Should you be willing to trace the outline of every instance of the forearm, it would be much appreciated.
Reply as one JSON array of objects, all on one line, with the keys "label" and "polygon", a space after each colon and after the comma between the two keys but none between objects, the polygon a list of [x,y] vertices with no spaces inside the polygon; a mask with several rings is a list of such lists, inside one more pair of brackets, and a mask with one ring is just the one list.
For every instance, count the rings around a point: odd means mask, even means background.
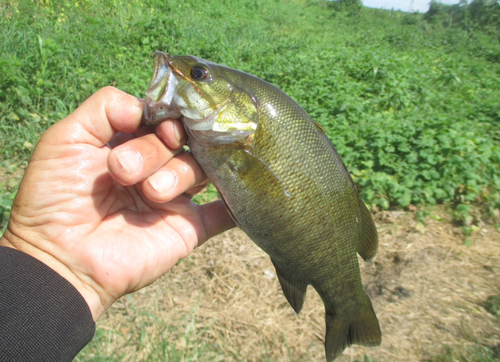
[{"label": "forearm", "polygon": [[87,302],[72,284],[45,264],[33,257],[13,248],[6,238],[1,238],[0,243],[0,361],[71,361],[76,355],[93,337],[95,330],[95,324]]},{"label": "forearm", "polygon": [[[53,248],[53,244],[49,241],[44,239],[37,233],[26,228],[18,227],[11,219],[9,227],[5,231],[4,235],[0,239],[0,246],[4,246],[15,249],[28,255],[39,261],[70,283],[79,293],[85,300],[92,313],[93,320],[97,321],[102,314],[104,313],[105,309],[102,304],[99,294],[93,289],[82,281],[71,268],[64,263],[64,258],[54,253],[59,248]],[[47,251],[52,251],[52,254]]]}]

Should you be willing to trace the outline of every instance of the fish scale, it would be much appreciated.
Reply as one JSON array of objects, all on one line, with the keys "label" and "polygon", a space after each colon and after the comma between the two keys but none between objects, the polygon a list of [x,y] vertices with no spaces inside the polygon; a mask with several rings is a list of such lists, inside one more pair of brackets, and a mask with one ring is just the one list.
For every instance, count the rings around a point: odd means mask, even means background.
[{"label": "fish scale", "polygon": [[350,343],[371,346],[381,344],[381,331],[370,301],[363,289],[357,257],[357,252],[367,261],[375,256],[378,245],[377,232],[370,214],[358,194],[350,175],[337,152],[324,132],[295,101],[272,85],[254,76],[191,56],[171,56],[159,52],[155,56],[155,70],[147,93],[144,123],[155,124],[168,117],[182,119],[187,132],[189,149],[208,177],[218,189],[228,210],[239,227],[271,257],[286,298],[297,313],[301,310],[308,285],[313,285],[325,303],[326,323],[325,351],[327,360],[332,362]]}]

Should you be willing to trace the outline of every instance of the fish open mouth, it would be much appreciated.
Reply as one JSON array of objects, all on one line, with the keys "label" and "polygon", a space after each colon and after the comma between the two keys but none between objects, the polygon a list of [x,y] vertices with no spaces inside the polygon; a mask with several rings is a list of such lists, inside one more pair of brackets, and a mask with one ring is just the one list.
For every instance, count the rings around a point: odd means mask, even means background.
[{"label": "fish open mouth", "polygon": [[170,61],[170,56],[162,52],[156,52],[154,55],[154,69],[146,95],[145,106],[142,119],[142,123],[146,125],[155,125],[169,118],[177,119],[181,117],[180,109],[172,105],[175,91],[175,86],[178,82],[174,73],[169,65]]}]

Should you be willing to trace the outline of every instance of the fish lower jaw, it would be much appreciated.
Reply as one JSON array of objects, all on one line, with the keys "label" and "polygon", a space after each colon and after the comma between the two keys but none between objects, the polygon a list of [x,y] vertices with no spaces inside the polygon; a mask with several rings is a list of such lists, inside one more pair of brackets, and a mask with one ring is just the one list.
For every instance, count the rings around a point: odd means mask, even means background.
[{"label": "fish lower jaw", "polygon": [[150,99],[146,99],[145,107],[142,118],[142,123],[147,126],[152,125],[156,125],[167,119],[180,119],[182,115],[178,108],[169,106],[163,102],[157,102]]}]

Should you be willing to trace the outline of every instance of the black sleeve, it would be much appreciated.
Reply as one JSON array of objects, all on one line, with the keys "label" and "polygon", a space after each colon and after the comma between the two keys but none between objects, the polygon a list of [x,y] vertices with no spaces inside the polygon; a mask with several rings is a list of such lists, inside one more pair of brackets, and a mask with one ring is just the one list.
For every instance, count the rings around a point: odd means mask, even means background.
[{"label": "black sleeve", "polygon": [[26,254],[14,249],[6,247],[0,247],[0,362],[49,361],[71,361],[86,344],[92,339],[95,332],[95,326],[90,309],[81,294],[65,279],[56,272],[40,261]]}]

